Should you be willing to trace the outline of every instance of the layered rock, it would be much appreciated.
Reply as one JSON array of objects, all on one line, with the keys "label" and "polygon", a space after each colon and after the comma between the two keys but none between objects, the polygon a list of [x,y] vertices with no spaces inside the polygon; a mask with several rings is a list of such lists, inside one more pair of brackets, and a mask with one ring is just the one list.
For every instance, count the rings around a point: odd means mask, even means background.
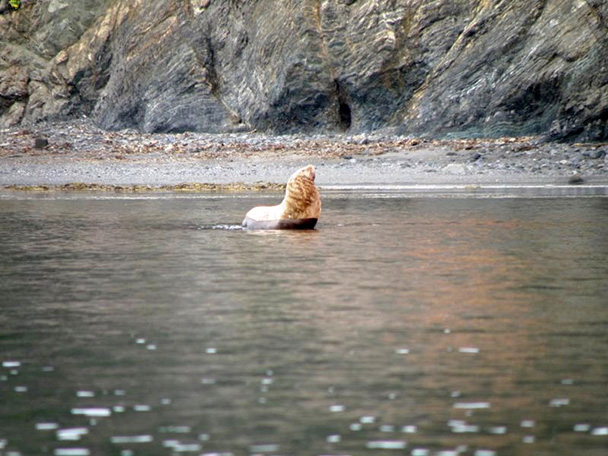
[{"label": "layered rock", "polygon": [[608,140],[608,4],[600,0],[326,0],[277,1],[253,0],[175,0],[170,2],[91,0],[30,1],[20,10],[0,17],[0,126],[89,115],[104,129],[135,128],[145,132],[207,131],[214,132],[249,130],[276,132],[346,131],[359,132],[388,128],[395,132],[414,135],[465,137],[540,134],[552,139]]}]

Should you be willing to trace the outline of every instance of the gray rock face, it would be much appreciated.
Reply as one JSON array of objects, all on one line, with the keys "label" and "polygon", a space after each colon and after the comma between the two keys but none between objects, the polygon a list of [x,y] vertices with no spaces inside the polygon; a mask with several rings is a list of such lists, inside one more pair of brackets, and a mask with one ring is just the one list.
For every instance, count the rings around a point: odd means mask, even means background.
[{"label": "gray rock face", "polygon": [[187,0],[173,2],[89,0],[28,1],[20,11],[0,14],[0,128],[17,124],[90,115],[99,126],[108,129],[135,128],[144,132],[176,132],[185,131],[226,132],[253,129],[278,133],[332,130],[362,132],[386,128],[398,133],[426,136],[467,137],[539,134],[551,139],[608,140],[608,3],[602,0],[434,0],[303,0],[296,2],[257,0]]}]

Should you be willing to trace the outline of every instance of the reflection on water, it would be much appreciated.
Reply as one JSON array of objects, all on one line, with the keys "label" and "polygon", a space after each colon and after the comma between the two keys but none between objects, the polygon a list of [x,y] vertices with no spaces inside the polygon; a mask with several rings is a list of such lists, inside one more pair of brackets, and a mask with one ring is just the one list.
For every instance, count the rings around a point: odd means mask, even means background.
[{"label": "reflection on water", "polygon": [[388,454],[435,455],[605,455],[608,444],[608,308],[605,301],[608,294],[608,198],[541,199],[388,198],[327,194],[318,230],[301,232],[252,232],[238,229],[238,224],[249,207],[275,201],[258,196],[25,199],[0,200],[0,365],[0,454],[98,455],[247,454],[338,455]]}]

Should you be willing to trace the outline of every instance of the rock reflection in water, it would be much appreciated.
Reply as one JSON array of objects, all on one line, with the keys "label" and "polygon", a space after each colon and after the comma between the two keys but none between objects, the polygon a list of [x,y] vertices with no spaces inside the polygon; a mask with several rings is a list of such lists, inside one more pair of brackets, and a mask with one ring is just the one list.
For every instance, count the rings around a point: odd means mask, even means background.
[{"label": "rock reflection in water", "polygon": [[315,232],[249,232],[234,228],[245,208],[265,203],[263,197],[163,197],[0,200],[2,328],[0,340],[0,450],[25,454],[315,454],[508,455],[512,454],[601,455],[608,444],[608,399],[604,393],[608,374],[606,282],[608,204],[606,198],[572,199],[362,198],[337,194],[324,197],[324,216]]}]

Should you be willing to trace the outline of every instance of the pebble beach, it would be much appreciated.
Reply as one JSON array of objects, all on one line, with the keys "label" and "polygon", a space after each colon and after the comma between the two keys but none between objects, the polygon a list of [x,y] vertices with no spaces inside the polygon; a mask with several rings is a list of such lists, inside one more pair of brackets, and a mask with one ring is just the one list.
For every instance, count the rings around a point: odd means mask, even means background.
[{"label": "pebble beach", "polygon": [[317,166],[317,184],[322,188],[340,187],[408,185],[412,186],[435,185],[608,185],[608,143],[579,144],[547,143],[536,137],[483,139],[429,139],[394,136],[383,132],[353,135],[342,134],[277,136],[255,133],[217,134],[188,133],[168,134],[143,134],[129,130],[114,132],[100,130],[87,121],[82,121],[4,130],[0,132],[0,187],[9,190],[154,190],[158,189],[200,191],[229,190],[279,190],[294,170],[309,163]]}]

